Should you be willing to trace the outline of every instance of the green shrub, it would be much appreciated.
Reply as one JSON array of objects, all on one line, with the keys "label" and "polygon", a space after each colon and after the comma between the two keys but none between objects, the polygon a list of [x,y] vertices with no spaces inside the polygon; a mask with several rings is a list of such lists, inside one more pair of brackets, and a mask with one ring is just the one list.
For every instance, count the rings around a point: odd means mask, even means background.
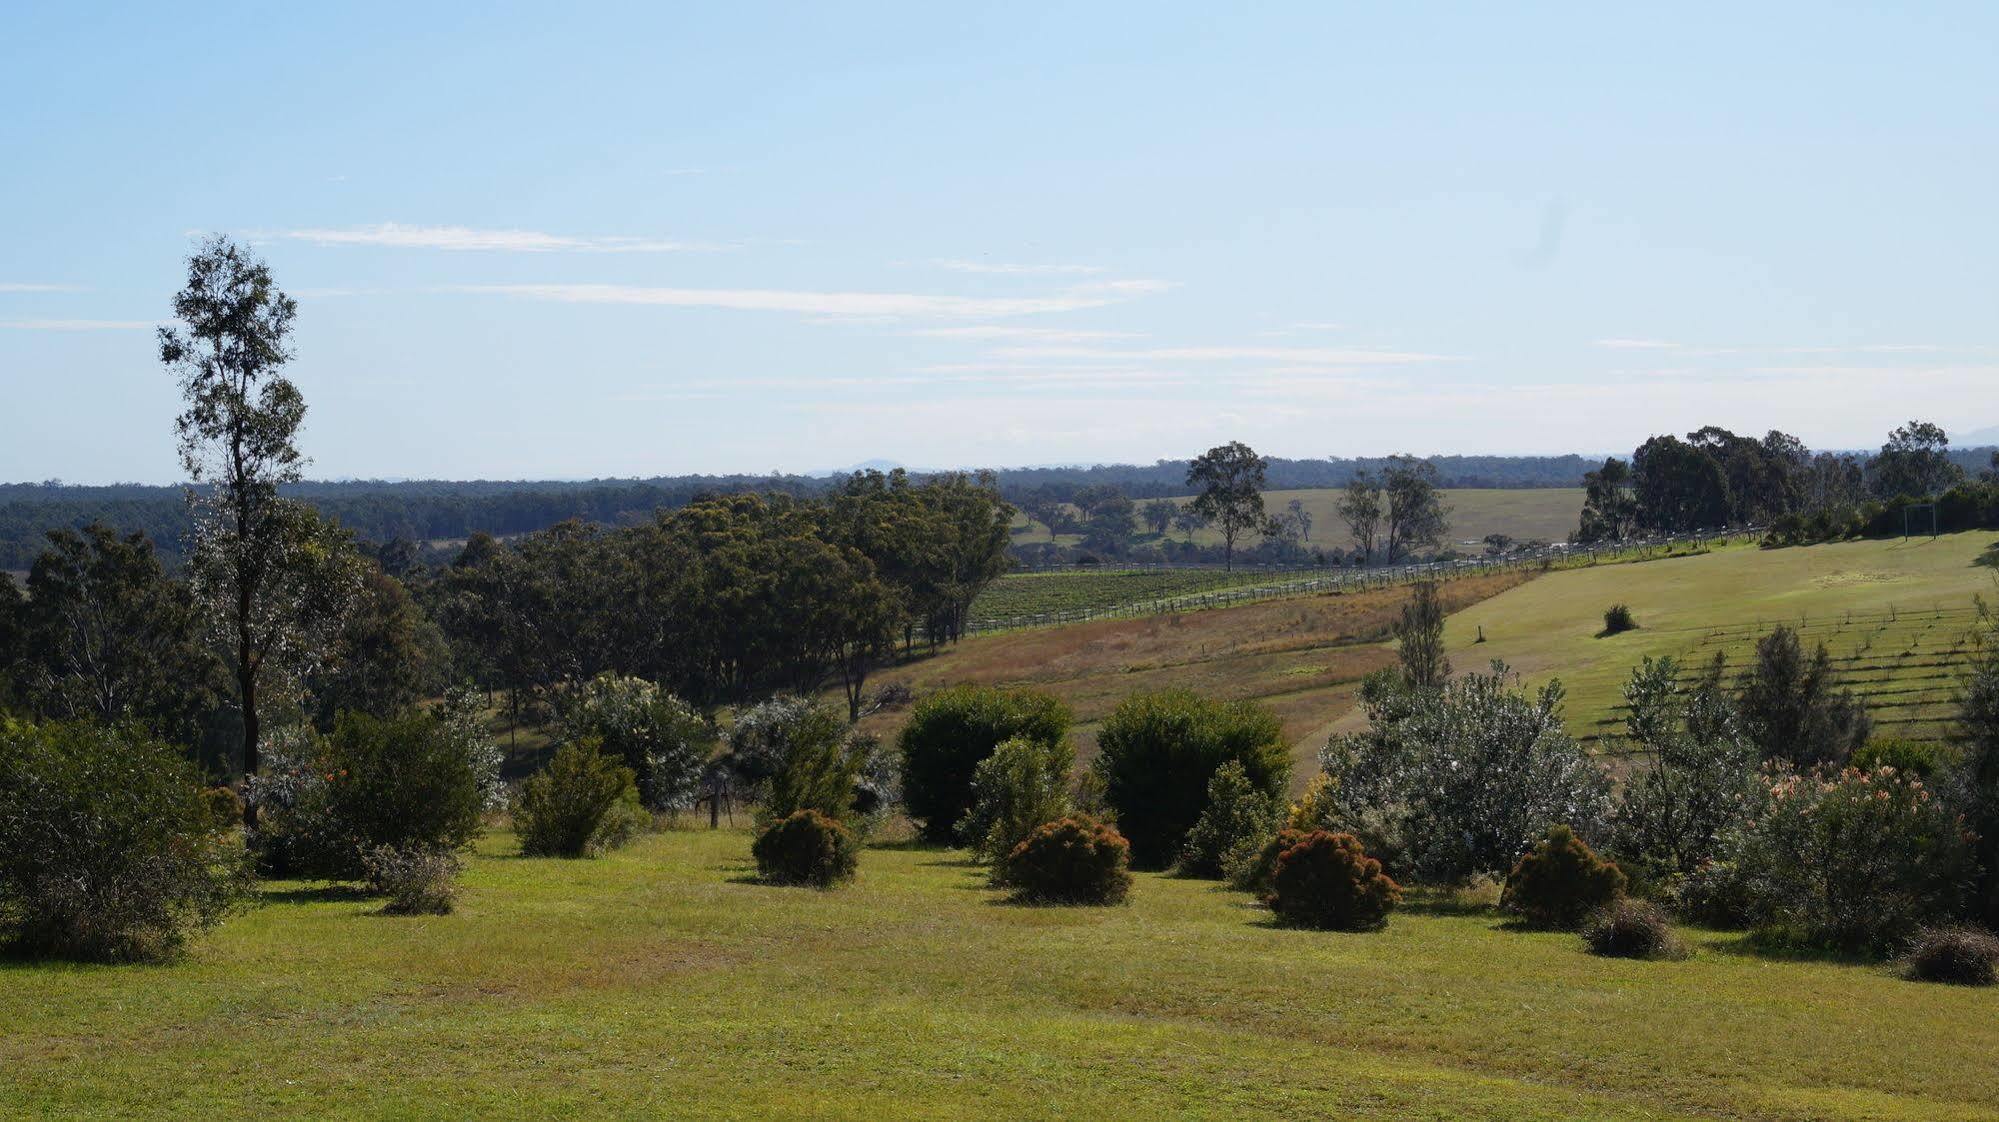
[{"label": "green shrub", "polygon": [[1228,865],[1260,850],[1264,841],[1274,833],[1283,814],[1282,800],[1253,785],[1240,762],[1232,759],[1219,766],[1209,782],[1207,806],[1188,833],[1178,864],[1183,873],[1196,876],[1224,876]]},{"label": "green shrub", "polygon": [[413,712],[387,720],[359,713],[343,713],[328,737],[273,744],[269,772],[255,788],[261,816],[251,843],[267,873],[352,881],[365,875],[363,854],[375,848],[457,850],[469,845],[478,832],[487,799],[479,764],[453,726],[427,712]]},{"label": "green shrub", "polygon": [[1496,661],[1491,673],[1465,672],[1436,690],[1405,691],[1375,677],[1362,686],[1371,727],[1365,733],[1334,735],[1320,754],[1321,768],[1331,778],[1319,825],[1363,838],[1365,847],[1395,875],[1428,883],[1459,883],[1481,873],[1500,876],[1555,823],[1569,823],[1594,835],[1609,817],[1611,784],[1607,769],[1569,736],[1561,719],[1561,685],[1554,681],[1530,697],[1516,688],[1517,678]]},{"label": "green shrub", "polygon": [[1952,926],[1926,929],[1919,934],[1905,960],[1905,974],[1913,980],[1975,986],[1992,986],[1999,980],[1999,938],[1981,928],[1965,926]]},{"label": "green shrub", "polygon": [[1551,826],[1542,842],[1519,859],[1506,881],[1500,905],[1538,928],[1576,930],[1592,912],[1614,902],[1624,891],[1627,879],[1615,863],[1603,860],[1566,825]]},{"label": "green shrub", "polygon": [[568,743],[558,750],[548,766],[523,783],[511,817],[524,854],[531,856],[582,857],[595,855],[630,841],[649,821],[641,805],[631,770],[599,752],[593,740]]},{"label": "green shrub", "polygon": [[1038,691],[967,685],[942,690],[917,702],[898,739],[904,799],[908,813],[922,824],[924,836],[935,843],[952,840],[959,821],[972,807],[972,782],[978,764],[1005,741],[1019,736],[1049,745],[1065,742],[1072,718],[1069,709],[1052,696]]},{"label": "green shrub", "polygon": [[758,827],[802,809],[816,809],[862,833],[888,816],[899,800],[899,781],[893,761],[875,736],[856,731],[832,707],[804,697],[778,697],[741,711],[727,733],[728,751],[722,762],[742,791],[758,805]]},{"label": "green shrub", "polygon": [[675,810],[691,807],[699,795],[703,770],[714,750],[714,730],[690,706],[649,681],[606,673],[588,683],[563,717],[569,739],[597,737],[601,750],[632,769],[643,806],[655,810]]},{"label": "green shrub", "polygon": [[203,797],[219,829],[232,830],[244,821],[245,803],[241,796],[232,788],[225,786],[212,786],[204,789]]},{"label": "green shrub", "polygon": [[1225,866],[1224,875],[1230,887],[1264,897],[1271,892],[1279,856],[1312,831],[1286,827],[1263,839],[1253,847],[1244,846],[1231,853]]},{"label": "green shrub", "polygon": [[367,882],[371,890],[389,898],[382,911],[390,915],[445,915],[453,910],[457,892],[456,878],[462,868],[457,855],[449,850],[419,849],[399,850],[389,846],[378,846],[364,855]]},{"label": "green shrub", "polygon": [[33,726],[0,721],[0,939],[19,952],[96,961],[150,961],[174,957],[194,934],[214,925],[241,896],[247,871],[232,831],[222,828],[194,770],[176,751],[133,730],[82,723]]},{"label": "green shrub", "polygon": [[1143,867],[1163,867],[1179,856],[1189,831],[1207,808],[1209,782],[1223,763],[1238,761],[1252,786],[1272,798],[1280,796],[1290,781],[1290,753],[1277,717],[1251,702],[1215,703],[1182,689],[1129,697],[1114,710],[1099,731],[1096,767],[1103,779],[1106,798],[1115,811],[1120,829],[1131,842],[1133,862]]},{"label": "green shrub", "polygon": [[1964,827],[1956,811],[1919,779],[1885,768],[1868,773],[1849,768],[1835,774],[1779,769],[1767,776],[1762,809],[1732,837],[1728,854],[1741,877],[1748,921],[1769,939],[1855,951],[1897,951],[1923,927],[1947,921],[1958,912],[1972,873]]},{"label": "green shrub", "polygon": [[761,877],[770,883],[828,888],[855,877],[859,848],[850,832],[838,821],[814,809],[802,809],[772,823],[753,841],[752,852]]},{"label": "green shrub", "polygon": [[1946,745],[1902,738],[1874,737],[1853,753],[1850,764],[1855,770],[1871,772],[1889,768],[1928,782],[1949,772],[1955,762],[1955,754]]},{"label": "green shrub", "polygon": [[1618,602],[1605,611],[1603,616],[1604,626],[1600,636],[1607,636],[1619,634],[1637,629],[1635,619],[1628,605]]},{"label": "green shrub", "polygon": [[1685,957],[1685,949],[1673,930],[1670,919],[1661,907],[1648,901],[1620,898],[1592,913],[1581,927],[1581,937],[1588,951],[1599,956],[1647,959],[1668,959]]},{"label": "green shrub", "polygon": [[1040,824],[1066,816],[1071,810],[1069,788],[1075,755],[1066,740],[1051,744],[1017,736],[1001,743],[974,771],[972,810],[959,822],[960,839],[981,860],[997,865]]},{"label": "green shrub", "polygon": [[1017,887],[1017,898],[1024,902],[1063,905],[1111,905],[1125,901],[1133,879],[1129,871],[1130,845],[1116,828],[1086,817],[1074,815],[1039,826],[1010,852],[1004,867],[1005,881]]},{"label": "green shrub", "polygon": [[1325,930],[1354,931],[1376,930],[1385,924],[1389,912],[1401,901],[1401,888],[1383,872],[1380,863],[1366,855],[1359,841],[1351,835],[1315,830],[1298,838],[1278,855],[1268,904],[1286,924]]}]

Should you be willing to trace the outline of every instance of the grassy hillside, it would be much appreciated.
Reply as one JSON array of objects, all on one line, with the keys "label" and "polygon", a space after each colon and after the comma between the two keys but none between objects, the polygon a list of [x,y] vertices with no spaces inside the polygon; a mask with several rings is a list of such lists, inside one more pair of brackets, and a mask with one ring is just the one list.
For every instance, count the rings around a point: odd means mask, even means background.
[{"label": "grassy hillside", "polygon": [[0,1004],[0,1115],[11,1117],[176,1116],[220,1117],[625,1116],[708,1118],[1172,1117],[1973,1119],[1999,1115],[1999,992],[1903,982],[1883,967],[1755,957],[1734,936],[1693,932],[1691,961],[1656,963],[1591,958],[1570,935],[1508,931],[1490,915],[1404,908],[1381,933],[1350,935],[1278,929],[1243,897],[1206,882],[1142,874],[1126,908],[1058,909],[1007,907],[950,851],[869,849],[856,886],[828,893],[751,884],[743,831],[661,833],[600,861],[521,860],[507,836],[488,836],[469,866],[457,915],[417,919],[374,916],[375,902],[278,882],[176,966],[135,968],[5,964]]},{"label": "grassy hillside", "polygon": [[[1276,711],[1296,747],[1301,773],[1315,769],[1314,755],[1330,723],[1350,709],[1360,677],[1395,660],[1393,651],[1380,642],[1411,592],[1405,587],[1323,595],[1182,614],[1102,621],[968,638],[934,656],[878,672],[876,682],[908,682],[919,694],[953,683],[1030,684],[1058,695],[1073,707],[1080,722],[1080,750],[1086,759],[1093,749],[1095,725],[1125,696],[1143,691],[1182,686],[1222,699],[1257,699]],[[1446,604],[1460,608],[1528,581],[1532,572],[1510,572],[1452,580],[1443,585]],[[903,720],[902,714],[882,714],[873,723],[884,732]]]},{"label": "grassy hillside", "polygon": [[[1519,540],[1563,541],[1576,527],[1582,503],[1582,490],[1570,488],[1540,489],[1461,489],[1443,491],[1446,503],[1452,507],[1450,541],[1478,541],[1493,533],[1505,533]],[[1312,543],[1348,547],[1351,540],[1335,509],[1344,492],[1338,488],[1265,491],[1266,510],[1281,513],[1293,499],[1301,500],[1313,520]],[[1050,541],[1046,526],[1016,514],[1012,541],[1022,544]],[[1194,541],[1220,545],[1220,535],[1212,530],[1197,531]],[[1080,535],[1063,535],[1064,543],[1080,542]],[[1185,537],[1178,531],[1168,532],[1175,541]]]},{"label": "grassy hillside", "polygon": [[[1719,649],[1740,666],[1758,638],[1781,622],[1797,627],[1808,644],[1824,640],[1857,691],[1868,695],[1877,721],[1886,733],[1939,736],[1949,714],[1975,594],[1999,592],[1999,572],[1974,562],[1999,536],[1975,531],[1931,539],[1849,542],[1777,550],[1731,549],[1698,556],[1558,572],[1475,605],[1450,620],[1447,639],[1455,665],[1461,669],[1501,658],[1533,683],[1558,675],[1568,688],[1571,725],[1578,733],[1592,734],[1617,727],[1621,685],[1641,657],[1668,654],[1703,662]],[[1617,601],[1629,604],[1641,629],[1600,639],[1603,611]]]}]

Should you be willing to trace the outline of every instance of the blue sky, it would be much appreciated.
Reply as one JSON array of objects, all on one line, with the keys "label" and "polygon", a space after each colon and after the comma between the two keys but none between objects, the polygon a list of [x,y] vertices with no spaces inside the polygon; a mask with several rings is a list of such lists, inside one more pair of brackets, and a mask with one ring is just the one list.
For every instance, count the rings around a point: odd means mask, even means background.
[{"label": "blue sky", "polygon": [[174,383],[158,366],[148,328],[164,315],[195,235],[216,230],[255,242],[302,307],[293,374],[311,405],[304,441],[316,475],[516,478],[826,469],[878,457],[926,467],[1185,457],[1232,437],[1286,456],[1628,449],[1651,432],[1780,426],[1819,446],[1866,446],[1912,415],[1963,431],[1999,424],[1999,8],[1932,5],[1913,12],[1835,6],[1023,5],[106,6],[12,4],[0,19],[0,479],[173,480]]}]

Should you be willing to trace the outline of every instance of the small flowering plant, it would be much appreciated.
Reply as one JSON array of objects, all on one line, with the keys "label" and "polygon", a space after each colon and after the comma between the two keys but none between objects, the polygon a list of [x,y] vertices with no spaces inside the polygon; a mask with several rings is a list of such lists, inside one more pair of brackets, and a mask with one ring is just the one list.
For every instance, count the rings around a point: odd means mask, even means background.
[{"label": "small flowering plant", "polygon": [[1732,841],[1753,922],[1766,933],[1790,941],[1875,953],[1896,950],[1922,927],[1948,917],[1955,910],[1970,879],[1969,838],[1959,814],[1918,777],[1887,766],[1874,770],[1802,771],[1781,765],[1763,775],[1760,804]]}]

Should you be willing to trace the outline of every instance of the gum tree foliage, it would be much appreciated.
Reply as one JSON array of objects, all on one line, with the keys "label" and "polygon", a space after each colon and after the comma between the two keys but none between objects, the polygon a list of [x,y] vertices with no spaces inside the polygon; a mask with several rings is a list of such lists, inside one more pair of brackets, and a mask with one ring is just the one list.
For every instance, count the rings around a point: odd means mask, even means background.
[{"label": "gum tree foliage", "polygon": [[1633,536],[1638,529],[1639,509],[1637,498],[1631,489],[1631,469],[1625,461],[1610,456],[1600,467],[1584,475],[1585,495],[1580,524],[1574,540],[1581,543],[1622,540]]},{"label": "gum tree foliage", "polygon": [[1390,456],[1383,473],[1382,490],[1385,502],[1385,546],[1390,563],[1420,551],[1439,547],[1448,531],[1449,508],[1442,502],[1439,472],[1432,462],[1407,455]]},{"label": "gum tree foliage", "polygon": [[1261,531],[1267,524],[1262,496],[1268,462],[1240,441],[1209,449],[1190,464],[1185,482],[1197,491],[1189,507],[1193,512],[1216,527],[1223,537],[1226,568],[1231,568],[1236,544],[1243,535]]},{"label": "gum tree foliage", "polygon": [[704,769],[714,749],[716,736],[706,720],[686,704],[649,681],[605,673],[591,680],[570,704],[562,719],[568,739],[595,738],[603,752],[626,765],[634,773],[643,805],[652,810],[676,810],[691,807],[699,795]]},{"label": "gum tree foliage", "polygon": [[1742,731],[1729,701],[1716,682],[1705,678],[1690,689],[1679,684],[1680,668],[1672,657],[1646,658],[1633,672],[1622,692],[1627,706],[1625,737],[1642,761],[1627,781],[1616,808],[1613,834],[1617,856],[1649,875],[1690,874],[1716,856],[1723,832],[1743,817],[1756,792],[1757,750]]},{"label": "gum tree foliage", "polygon": [[80,533],[64,529],[48,532],[49,545],[29,572],[27,600],[18,614],[25,650],[15,673],[31,710],[45,718],[136,722],[153,735],[183,745],[197,743],[220,686],[220,665],[203,645],[195,605],[186,586],[168,577],[143,533],[122,538],[95,522]]},{"label": "gum tree foliage", "polygon": [[1569,824],[1583,837],[1602,837],[1611,807],[1609,774],[1568,735],[1560,718],[1561,686],[1554,681],[1531,698],[1517,688],[1517,678],[1495,661],[1490,673],[1466,673],[1437,690],[1409,690],[1393,679],[1375,678],[1364,695],[1371,727],[1363,733],[1335,735],[1319,755],[1331,783],[1327,825],[1362,836],[1371,851],[1391,854],[1391,865],[1424,880],[1456,883],[1479,873],[1500,877],[1554,824]]},{"label": "gum tree foliage", "polygon": [[178,325],[158,329],[160,361],[177,377],[186,407],[175,421],[182,463],[191,481],[196,523],[191,554],[193,582],[234,675],[243,726],[241,770],[256,772],[261,731],[260,685],[294,678],[308,669],[341,619],[356,579],[331,532],[313,512],[279,496],[279,486],[299,480],[304,460],[295,440],[306,409],[303,397],[281,371],[293,356],[290,339],[298,306],[276,286],[267,264],[219,235],[203,243],[188,261],[187,282],[172,302]]},{"label": "gum tree foliage", "polygon": [[1372,561],[1378,541],[1383,512],[1382,487],[1369,472],[1363,470],[1355,473],[1347,485],[1338,506],[1338,513],[1350,532],[1356,549],[1361,553],[1363,563]]},{"label": "gum tree foliage", "polygon": [[1884,499],[1904,497],[1921,499],[1938,495],[1966,477],[1965,471],[1948,457],[1949,440],[1944,430],[1935,423],[1917,420],[1893,430],[1879,452],[1867,463],[1866,472],[1868,486],[1875,496]]},{"label": "gum tree foliage", "polygon": [[869,670],[921,627],[932,643],[961,635],[972,598],[1004,570],[1008,508],[986,484],[955,476],[914,486],[902,474],[853,476],[826,502],[805,502],[782,494],[730,496],[703,500],[640,525],[607,530],[572,521],[508,545],[476,538],[428,591],[451,639],[492,682],[520,697],[559,699],[601,672],[651,680],[699,708],[738,704],[778,692],[812,693],[837,680],[845,692],[850,717],[859,716]]},{"label": "gum tree foliage", "polygon": [[1652,436],[1638,448],[1632,459],[1632,479],[1638,510],[1639,528],[1646,531],[1672,533],[1722,526],[1728,522],[1731,508],[1727,477],[1720,463],[1705,449],[1682,441],[1673,435]]},{"label": "gum tree foliage", "polygon": [[0,571],[0,716],[19,704],[20,681],[29,648],[26,641],[25,603],[20,588],[9,574]]},{"label": "gum tree foliage", "polygon": [[1795,630],[1781,625],[1757,642],[1754,660],[1737,679],[1735,702],[1743,730],[1765,761],[1783,761],[1798,767],[1839,766],[1868,739],[1872,726],[1863,701],[1841,687],[1839,675],[1823,642],[1807,657]]},{"label": "gum tree foliage", "polygon": [[361,558],[359,590],[326,656],[307,678],[306,687],[312,699],[315,724],[330,730],[339,711],[357,711],[386,719],[441,691],[448,678],[452,656],[440,630],[411,596],[404,584],[372,561]]},{"label": "gum tree foliage", "polygon": [[1139,507],[1139,513],[1148,530],[1156,535],[1163,536],[1173,527],[1180,510],[1179,505],[1169,498],[1156,498],[1147,501]]}]

